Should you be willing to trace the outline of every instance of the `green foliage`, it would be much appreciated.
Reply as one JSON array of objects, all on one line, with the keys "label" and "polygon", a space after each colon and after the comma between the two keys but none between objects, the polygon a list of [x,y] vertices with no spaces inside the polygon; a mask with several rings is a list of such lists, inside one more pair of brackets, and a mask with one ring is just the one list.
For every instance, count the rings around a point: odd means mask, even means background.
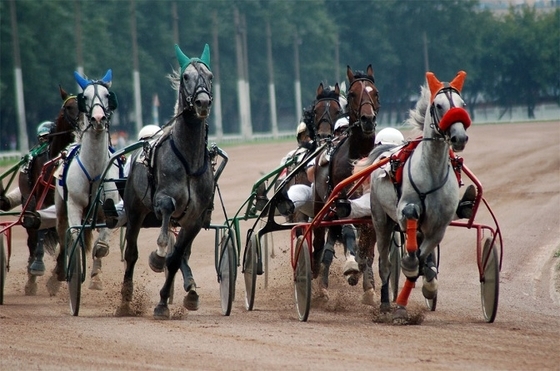
[{"label": "green foliage", "polygon": [[[426,67],[425,49],[429,68],[443,80],[450,80],[459,69],[469,72],[464,92],[471,109],[482,99],[506,106],[525,104],[531,115],[531,107],[543,100],[558,101],[560,94],[560,11],[541,13],[530,7],[510,11],[502,17],[483,10],[475,0],[406,1],[402,0],[364,1],[318,0],[295,1],[273,0],[191,0],[133,0],[76,1],[37,0],[15,2],[24,89],[26,120],[30,134],[39,121],[54,118],[60,106],[59,84],[68,91],[78,93],[72,74],[79,64],[76,43],[81,42],[84,72],[91,78],[100,78],[108,68],[113,69],[113,88],[120,100],[118,128],[134,134],[133,53],[131,38],[131,8],[135,9],[144,124],[151,122],[151,106],[154,95],[160,97],[160,122],[166,122],[173,114],[176,95],[166,77],[177,65],[172,44],[177,43],[188,56],[199,56],[205,43],[210,44],[213,68],[220,82],[224,131],[231,134],[239,131],[237,76],[235,9],[245,18],[251,103],[254,131],[270,130],[269,112],[267,44],[266,27],[269,22],[271,29],[274,78],[281,129],[288,129],[295,122],[294,75],[295,71],[294,42],[298,43],[303,106],[312,103],[318,83],[332,84],[345,81],[347,64],[354,70],[365,70],[371,63],[381,95],[382,109],[405,113],[424,81]],[[9,0],[0,3],[0,98],[0,150],[6,149],[8,138],[15,133],[17,117],[15,95],[13,43]],[[218,36],[218,45],[214,41],[214,31]],[[76,34],[78,24],[81,29],[81,36]],[[75,20],[79,9],[80,21]]]}]

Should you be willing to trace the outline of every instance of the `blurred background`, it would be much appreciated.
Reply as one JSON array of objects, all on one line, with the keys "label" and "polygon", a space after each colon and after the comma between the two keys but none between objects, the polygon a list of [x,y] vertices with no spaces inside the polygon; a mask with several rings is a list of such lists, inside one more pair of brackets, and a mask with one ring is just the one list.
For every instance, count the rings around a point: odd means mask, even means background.
[{"label": "blurred background", "polygon": [[164,125],[172,117],[176,96],[166,76],[178,67],[173,46],[177,43],[188,57],[199,57],[206,43],[210,44],[215,98],[209,125],[212,140],[217,141],[293,136],[303,108],[312,104],[319,83],[330,85],[346,81],[346,67],[363,71],[372,64],[382,104],[379,122],[383,125],[399,126],[415,102],[426,71],[433,71],[441,81],[450,81],[460,69],[468,72],[463,94],[474,123],[525,120],[551,120],[560,118],[560,0],[354,0],[308,0],[304,1],[264,0],[87,0],[0,0],[0,151],[27,151],[35,142],[35,129],[42,120],[54,120],[62,103],[58,85],[75,94],[80,93],[72,74],[77,70],[92,79],[100,79],[110,67],[113,71],[112,90],[118,95],[119,107],[112,120],[113,144],[118,147],[136,138],[136,134],[144,124]]}]

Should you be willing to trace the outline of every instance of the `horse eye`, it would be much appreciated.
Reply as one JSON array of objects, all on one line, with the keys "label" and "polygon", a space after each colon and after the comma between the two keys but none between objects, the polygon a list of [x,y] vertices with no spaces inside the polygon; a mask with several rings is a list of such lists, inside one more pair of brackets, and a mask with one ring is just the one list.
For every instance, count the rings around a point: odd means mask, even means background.
[{"label": "horse eye", "polygon": [[443,108],[441,104],[436,104],[436,108],[439,110],[441,110]]}]

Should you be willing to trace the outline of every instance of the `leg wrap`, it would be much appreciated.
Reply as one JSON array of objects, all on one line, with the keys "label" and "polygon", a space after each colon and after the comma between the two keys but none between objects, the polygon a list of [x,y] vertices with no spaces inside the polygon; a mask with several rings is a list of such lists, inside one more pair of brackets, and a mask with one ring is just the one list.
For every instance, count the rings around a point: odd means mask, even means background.
[{"label": "leg wrap", "polygon": [[406,307],[407,306],[409,297],[412,290],[415,286],[415,281],[408,279],[407,278],[402,289],[398,296],[396,301],[397,305],[404,307]]},{"label": "leg wrap", "polygon": [[417,220],[412,220],[408,219],[406,223],[406,232],[407,236],[406,243],[406,249],[408,253],[415,253],[418,247],[417,244],[416,234],[417,226]]}]

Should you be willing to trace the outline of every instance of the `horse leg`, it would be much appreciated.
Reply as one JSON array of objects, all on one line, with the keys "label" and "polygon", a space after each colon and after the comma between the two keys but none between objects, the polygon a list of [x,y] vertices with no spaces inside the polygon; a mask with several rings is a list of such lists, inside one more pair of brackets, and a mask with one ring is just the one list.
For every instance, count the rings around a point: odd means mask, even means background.
[{"label": "horse leg", "polygon": [[38,233],[37,229],[27,229],[28,238],[27,239],[27,243],[29,251],[28,263],[27,268],[27,273],[28,279],[25,285],[24,291],[26,296],[32,296],[36,295],[37,291],[37,287],[36,278],[31,272],[31,266],[35,258],[36,252],[36,248],[38,241]]},{"label": "horse leg", "polygon": [[159,273],[164,271],[166,260],[168,240],[169,240],[169,225],[171,216],[175,209],[175,203],[174,199],[168,196],[159,196],[156,200],[154,211],[155,211],[156,215],[160,215],[162,220],[162,224],[157,241],[158,246],[156,250],[151,252],[149,258],[149,265],[152,270]]},{"label": "horse leg", "polygon": [[341,236],[345,251],[346,262],[344,263],[343,273],[346,278],[348,283],[352,286],[358,285],[359,280],[359,276],[360,272],[358,264],[356,261],[356,230],[354,226],[350,224],[342,225]]},{"label": "horse leg", "polygon": [[109,244],[108,242],[114,229],[102,228],[92,250],[92,272],[91,270],[89,289],[96,290],[103,290],[103,283],[101,278],[102,268],[102,258],[109,254]]},{"label": "horse leg", "polygon": [[434,299],[437,295],[438,288],[437,269],[433,259],[433,251],[435,247],[444,237],[445,228],[438,228],[438,233],[430,235],[429,237],[423,238],[419,248],[420,252],[419,256],[422,267],[423,282],[422,291],[423,296],[427,299]]},{"label": "horse leg", "polygon": [[325,228],[316,228],[313,232],[313,247],[312,266],[313,278],[317,278],[320,271],[323,252],[325,241]]},{"label": "horse leg", "polygon": [[134,212],[129,212],[126,231],[126,244],[124,257],[125,259],[125,272],[121,289],[121,304],[127,306],[132,301],[133,293],[133,276],[135,265],[138,259],[138,250],[137,241],[143,220],[145,216]]},{"label": "horse leg", "polygon": [[195,311],[199,309],[199,296],[196,291],[196,285],[192,271],[188,263],[189,258],[190,260],[191,251],[190,244],[187,250],[183,256],[181,260],[181,264],[180,268],[183,276],[184,284],[184,288],[187,293],[183,300],[183,306],[187,309],[191,311]]},{"label": "horse leg", "polygon": [[394,223],[391,223],[386,216],[382,222],[376,224],[377,238],[377,245],[379,256],[378,263],[379,274],[381,281],[380,313],[388,313],[391,309],[389,293],[389,280],[391,272],[391,263],[389,258],[392,234],[394,227]]},{"label": "horse leg", "polygon": [[329,297],[328,292],[328,281],[329,277],[330,269],[334,256],[334,245],[336,240],[335,234],[331,229],[327,229],[327,241],[324,246],[322,258],[320,259],[321,263],[320,274],[320,279],[319,283],[321,292],[321,296],[328,300]]},{"label": "horse leg", "polygon": [[356,256],[356,260],[363,276],[362,287],[363,285],[362,304],[373,306],[375,297],[375,288],[373,268],[373,263],[376,239],[375,236],[375,232],[373,228],[369,226],[362,225],[360,228],[360,237],[358,241],[358,250]]},{"label": "horse leg", "polygon": [[38,235],[36,247],[34,257],[34,259],[29,268],[30,274],[34,276],[40,276],[44,275],[45,269],[45,265],[43,260],[44,256],[44,248],[45,238],[47,233],[47,229],[42,229],[38,231]]},{"label": "horse leg", "polygon": [[419,216],[420,215],[418,206],[413,204],[408,204],[403,208],[402,213],[405,219],[406,231],[406,241],[405,245],[407,254],[402,258],[401,267],[403,273],[407,278],[396,300],[397,307],[393,315],[393,322],[397,324],[408,324],[408,314],[406,308],[410,294],[415,285],[419,272],[419,261],[417,255],[418,246],[417,241],[417,228]]}]

